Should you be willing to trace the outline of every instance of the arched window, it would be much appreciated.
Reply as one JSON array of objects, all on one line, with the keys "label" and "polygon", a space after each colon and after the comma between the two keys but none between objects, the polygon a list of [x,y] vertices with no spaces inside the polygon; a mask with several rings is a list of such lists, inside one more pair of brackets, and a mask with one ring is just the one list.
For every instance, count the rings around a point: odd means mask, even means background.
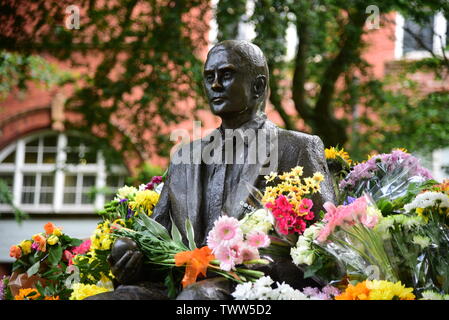
[{"label": "arched window", "polygon": [[[15,205],[27,213],[92,213],[97,209],[101,209],[105,203],[113,198],[113,193],[120,187],[124,185],[127,171],[123,165],[111,165],[110,173],[106,171],[105,161],[101,152],[90,146],[89,139],[75,133],[58,133],[47,131],[20,139],[0,151],[0,179],[4,180],[10,189]],[[8,205],[0,203],[0,212],[8,212],[12,210]]]}]

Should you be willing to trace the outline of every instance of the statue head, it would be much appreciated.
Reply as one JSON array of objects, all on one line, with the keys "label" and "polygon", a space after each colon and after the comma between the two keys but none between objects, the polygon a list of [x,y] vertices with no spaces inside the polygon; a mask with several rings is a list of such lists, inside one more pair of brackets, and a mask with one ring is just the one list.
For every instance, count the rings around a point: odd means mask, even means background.
[{"label": "statue head", "polygon": [[204,78],[203,82],[205,90],[212,112],[222,118],[228,118],[237,117],[241,119],[249,118],[256,114],[264,112],[266,100],[268,93],[268,87],[269,75],[267,63],[263,53],[259,47],[247,41],[239,40],[226,40],[217,44],[209,51],[204,68]]}]

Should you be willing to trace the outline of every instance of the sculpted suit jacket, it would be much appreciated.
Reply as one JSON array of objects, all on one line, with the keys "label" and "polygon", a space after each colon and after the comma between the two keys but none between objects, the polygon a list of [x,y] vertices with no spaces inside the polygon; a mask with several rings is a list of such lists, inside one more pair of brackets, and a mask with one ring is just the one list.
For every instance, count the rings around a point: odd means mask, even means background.
[{"label": "sculpted suit jacket", "polygon": [[[277,137],[277,148],[271,148],[267,154],[255,163],[244,163],[238,182],[232,186],[233,200],[224,211],[230,216],[241,219],[247,210],[242,204],[246,203],[250,193],[247,183],[262,191],[265,186],[264,175],[268,175],[267,166],[272,171],[280,173],[289,171],[296,166],[303,166],[303,177],[311,177],[316,170],[324,174],[325,179],[321,184],[321,192],[312,199],[314,203],[313,211],[318,213],[325,201],[334,201],[334,194],[329,172],[325,159],[323,144],[320,137],[303,133],[281,129],[262,115],[256,120],[259,124],[258,128],[263,130],[268,135]],[[172,158],[164,186],[161,192],[160,199],[153,213],[153,218],[170,230],[172,221],[176,224],[186,242],[185,225],[185,219],[189,218],[194,228],[196,242],[198,246],[206,245],[206,239],[212,225],[206,221],[218,219],[207,212],[202,212],[202,197],[207,195],[214,191],[212,186],[203,185],[201,171],[204,167],[199,160],[193,157],[200,155],[204,149],[210,142],[210,137],[213,133],[202,139],[186,144],[179,148]],[[174,158],[183,156],[183,152],[187,152],[191,160],[183,163],[175,163]],[[277,157],[269,158],[271,152],[277,152]],[[250,146],[253,141],[249,140]]]}]

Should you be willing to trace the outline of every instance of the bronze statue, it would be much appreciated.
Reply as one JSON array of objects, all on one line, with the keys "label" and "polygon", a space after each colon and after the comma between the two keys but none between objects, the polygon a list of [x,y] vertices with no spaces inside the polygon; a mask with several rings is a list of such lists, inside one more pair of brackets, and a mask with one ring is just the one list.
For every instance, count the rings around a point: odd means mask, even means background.
[{"label": "bronze statue", "polygon": [[[250,195],[248,184],[262,190],[265,186],[264,177],[269,171],[286,172],[299,165],[304,167],[304,176],[312,176],[314,172],[319,171],[326,177],[321,186],[321,193],[313,198],[315,208],[321,208],[324,202],[334,200],[333,190],[324,155],[323,143],[319,137],[298,132],[281,129],[267,119],[264,111],[269,89],[269,74],[266,60],[260,48],[247,41],[228,40],[219,43],[212,48],[208,54],[204,69],[204,87],[212,112],[223,120],[220,127],[204,138],[182,146],[172,157],[167,176],[159,201],[152,217],[170,230],[172,218],[186,240],[184,232],[185,220],[188,216],[194,227],[197,246],[205,245],[207,235],[216,219],[223,213],[240,219],[248,210],[247,200]],[[95,299],[157,299],[163,297],[163,286],[147,285],[148,290],[136,285],[141,279],[151,279],[151,274],[142,267],[142,255],[131,240],[122,239],[115,243],[110,257],[111,269],[120,285],[115,292],[94,296]],[[228,299],[232,285],[219,277],[200,281],[182,291],[178,299]],[[275,261],[265,270],[275,280],[288,282],[295,287],[301,287],[311,283],[304,280],[300,271],[290,261]],[[265,142],[275,136],[275,143],[268,142],[269,147],[264,154],[251,162],[251,147]],[[241,132],[252,132],[265,133],[257,137],[251,136],[236,142],[236,137],[229,137],[228,133]],[[207,161],[205,155],[216,161]]]}]

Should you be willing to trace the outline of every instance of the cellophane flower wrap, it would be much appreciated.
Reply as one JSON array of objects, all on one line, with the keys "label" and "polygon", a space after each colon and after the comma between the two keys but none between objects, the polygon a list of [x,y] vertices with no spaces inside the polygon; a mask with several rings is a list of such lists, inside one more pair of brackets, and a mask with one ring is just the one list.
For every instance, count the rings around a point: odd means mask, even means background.
[{"label": "cellophane flower wrap", "polygon": [[395,149],[391,153],[376,155],[361,163],[354,166],[344,180],[338,183],[341,191],[339,199],[340,203],[349,196],[357,198],[368,192],[376,202],[383,198],[387,198],[391,201],[405,195],[410,184],[414,182],[422,182],[433,178],[429,170],[421,166],[419,159],[400,149]]}]

